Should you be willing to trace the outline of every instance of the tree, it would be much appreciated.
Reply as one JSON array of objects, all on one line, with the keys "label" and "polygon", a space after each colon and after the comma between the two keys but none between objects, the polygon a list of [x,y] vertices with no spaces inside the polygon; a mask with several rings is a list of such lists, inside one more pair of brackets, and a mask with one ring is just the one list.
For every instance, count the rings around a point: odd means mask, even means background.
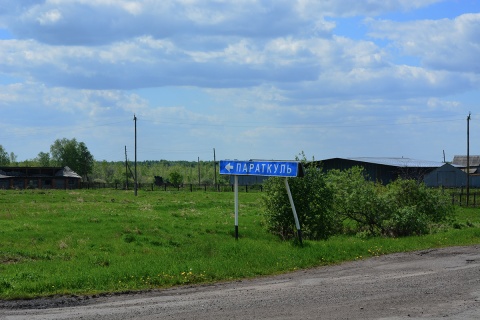
[{"label": "tree", "polygon": [[43,167],[47,167],[50,166],[50,153],[40,152],[37,156],[35,160],[35,161],[39,163],[39,165]]},{"label": "tree", "polygon": [[82,176],[84,176],[88,179],[88,174],[92,172],[94,163],[94,159],[84,142],[79,142],[74,138],[70,140],[65,138],[55,140],[55,141],[50,148],[51,159],[54,164],[61,166],[67,166]]},{"label": "tree", "polygon": [[78,145],[79,158],[80,160],[78,171],[74,170],[75,171],[79,174],[83,176],[86,176],[88,181],[88,173],[92,173],[94,163],[94,159],[92,155],[89,151],[85,144],[86,143],[80,142]]},{"label": "tree", "polygon": [[16,165],[18,165],[17,158],[17,156],[13,153],[15,152],[11,152],[9,156],[10,160],[10,163]]},{"label": "tree", "polygon": [[5,166],[10,164],[10,159],[9,155],[5,150],[1,144],[0,147],[0,165],[1,165]]},{"label": "tree", "polygon": [[169,175],[169,181],[172,185],[176,187],[180,186],[183,182],[183,177],[178,170],[173,170]]}]

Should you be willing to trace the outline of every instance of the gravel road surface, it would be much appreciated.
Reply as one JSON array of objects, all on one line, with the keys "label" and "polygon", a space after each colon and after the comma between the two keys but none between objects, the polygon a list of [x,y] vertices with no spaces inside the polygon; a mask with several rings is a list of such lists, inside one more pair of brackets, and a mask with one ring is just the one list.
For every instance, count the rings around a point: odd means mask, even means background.
[{"label": "gravel road surface", "polygon": [[23,301],[0,301],[0,319],[14,320],[65,319],[99,320],[106,319],[137,319],[141,320],[162,319],[390,319],[480,319],[480,246],[435,249],[409,253],[392,254],[333,266],[322,267],[299,271],[283,275],[210,285],[176,288],[138,293],[92,297],[61,297]]}]

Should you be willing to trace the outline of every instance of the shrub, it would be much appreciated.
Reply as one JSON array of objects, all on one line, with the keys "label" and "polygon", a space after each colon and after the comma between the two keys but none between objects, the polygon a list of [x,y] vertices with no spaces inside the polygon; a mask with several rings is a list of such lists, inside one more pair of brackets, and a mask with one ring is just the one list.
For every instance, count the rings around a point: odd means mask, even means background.
[{"label": "shrub", "polygon": [[328,184],[334,193],[334,209],[339,218],[345,221],[354,221],[355,225],[353,228],[355,232],[363,232],[367,231],[370,235],[375,235],[383,233],[382,221],[386,219],[389,213],[388,204],[383,194],[382,185],[376,184],[366,179],[363,169],[359,167],[354,167],[345,171],[335,170],[328,171],[327,180]]},{"label": "shrub", "polygon": [[355,223],[354,232],[364,234],[366,230],[370,235],[404,236],[426,234],[433,224],[446,221],[452,216],[454,209],[447,196],[443,194],[441,190],[426,187],[424,183],[419,183],[415,180],[398,179],[386,186],[369,181],[366,177],[362,168],[355,167],[344,171],[332,170],[327,174],[328,184],[334,192],[334,209],[337,215],[346,221]]},{"label": "shrub", "polygon": [[177,170],[173,170],[169,175],[169,182],[175,187],[176,187],[180,186],[183,182],[183,175],[180,174]]},{"label": "shrub", "polygon": [[[324,174],[317,168],[312,167],[305,170],[305,174],[303,178],[289,178],[289,184],[297,213],[301,226],[302,234],[305,239],[325,239],[337,232],[339,224],[332,211],[333,199],[333,192],[326,184]],[[278,235],[284,239],[290,239],[295,237],[296,230],[294,218],[288,197],[285,184],[285,178],[272,177],[268,179],[265,183],[263,202],[267,229],[271,232]]]},{"label": "shrub", "polygon": [[[428,188],[425,184],[415,180],[399,179],[385,186],[368,180],[362,168],[354,167],[344,171],[332,170],[325,175],[318,168],[311,167],[306,170],[305,178],[289,179],[290,186],[299,218],[305,238],[314,239],[325,239],[334,234],[341,233],[341,224],[345,225],[355,233],[365,236],[375,236],[382,235],[395,237],[427,234],[434,225],[448,220],[453,216],[454,208],[446,194],[439,189]],[[277,234],[284,239],[289,239],[295,236],[295,225],[283,178],[271,178],[265,183],[264,204],[267,229],[271,232]]]},{"label": "shrub", "polygon": [[398,179],[387,186],[386,191],[389,204],[392,215],[385,224],[385,231],[395,236],[403,236],[427,234],[431,225],[446,221],[452,217],[454,212],[454,207],[447,196],[439,189],[428,188],[424,183],[419,183],[413,180]]},{"label": "shrub", "polygon": [[393,212],[391,219],[384,222],[384,229],[385,233],[391,236],[399,236],[418,235],[427,234],[429,229],[429,223],[428,219],[426,215],[418,211],[417,206],[406,206],[404,207],[400,207]]}]

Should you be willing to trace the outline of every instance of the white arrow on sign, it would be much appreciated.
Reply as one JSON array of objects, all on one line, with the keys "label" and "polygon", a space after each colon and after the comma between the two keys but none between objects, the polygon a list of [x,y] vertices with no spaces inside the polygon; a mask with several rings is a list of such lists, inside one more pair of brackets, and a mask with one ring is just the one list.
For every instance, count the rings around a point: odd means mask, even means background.
[{"label": "white arrow on sign", "polygon": [[229,173],[230,171],[230,170],[234,168],[229,162],[225,167],[225,168]]}]

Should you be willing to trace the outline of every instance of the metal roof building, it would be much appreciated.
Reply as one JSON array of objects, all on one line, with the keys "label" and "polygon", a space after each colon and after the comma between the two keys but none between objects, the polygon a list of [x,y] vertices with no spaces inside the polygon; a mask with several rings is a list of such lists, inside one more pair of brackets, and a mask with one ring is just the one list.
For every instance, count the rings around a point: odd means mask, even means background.
[{"label": "metal roof building", "polygon": [[370,180],[379,182],[386,184],[401,177],[401,178],[423,180],[424,176],[435,169],[444,165],[444,162],[429,161],[400,157],[358,157],[354,158],[332,158],[315,162],[326,172],[334,169],[343,170],[349,169],[356,166],[363,168],[367,176]]},{"label": "metal roof building", "polygon": [[[428,175],[442,167],[446,164],[442,162],[422,160],[400,157],[355,157],[353,158],[331,158],[312,162],[316,167],[320,168],[325,172],[336,169],[339,170],[345,170],[354,167],[359,167],[363,168],[368,179],[386,184],[399,178],[412,179],[420,181],[424,181],[425,177],[429,175],[429,185],[456,185],[463,183],[462,175],[459,177],[452,177],[450,172],[443,172],[450,170],[455,172],[459,171],[458,166],[453,164],[445,167],[439,174]],[[262,184],[266,177],[239,176],[239,184],[243,185]]]}]

